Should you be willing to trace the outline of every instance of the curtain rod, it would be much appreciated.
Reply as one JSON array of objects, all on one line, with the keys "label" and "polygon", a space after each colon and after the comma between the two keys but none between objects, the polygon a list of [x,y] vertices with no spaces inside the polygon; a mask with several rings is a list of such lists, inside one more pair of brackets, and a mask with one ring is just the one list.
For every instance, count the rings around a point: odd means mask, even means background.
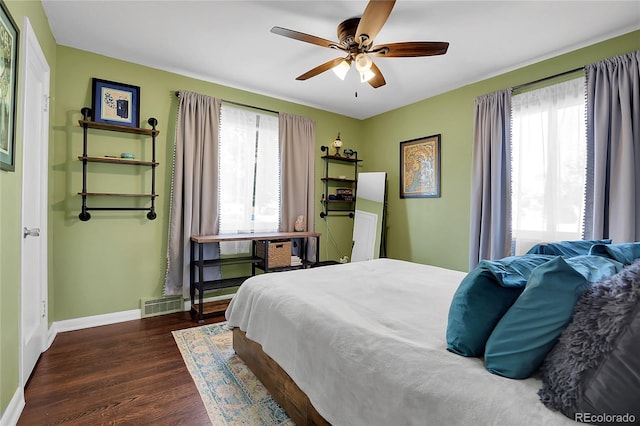
[{"label": "curtain rod", "polygon": [[585,67],[580,67],[574,69],[546,77],[540,79],[525,83],[512,87],[512,91],[518,90],[532,85],[563,76],[578,72],[579,71],[583,71]]},{"label": "curtain rod", "polygon": [[[279,111],[276,111],[259,107],[254,106],[238,102],[222,99],[220,101],[238,106],[250,108],[276,114],[279,114]],[[175,94],[177,98],[178,97],[180,92],[176,90]]]}]

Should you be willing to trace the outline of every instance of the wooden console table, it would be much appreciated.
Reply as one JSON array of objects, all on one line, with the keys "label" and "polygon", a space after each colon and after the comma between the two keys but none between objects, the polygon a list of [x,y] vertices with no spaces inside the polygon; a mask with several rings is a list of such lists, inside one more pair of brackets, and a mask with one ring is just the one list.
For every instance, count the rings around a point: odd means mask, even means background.
[{"label": "wooden console table", "polygon": [[[262,233],[226,234],[210,235],[192,235],[190,239],[191,250],[190,259],[190,281],[191,315],[200,322],[206,317],[212,314],[204,311],[204,292],[232,287],[239,286],[248,278],[256,274],[256,268],[262,269],[265,273],[304,268],[311,266],[319,262],[320,244],[320,233],[312,232],[270,232]],[[301,265],[271,268],[268,261],[269,257],[268,249],[271,242],[286,241],[294,241],[300,241]],[[211,243],[232,242],[251,241],[251,254],[247,256],[213,259],[204,259],[204,246]],[[204,272],[207,267],[219,266],[240,263],[250,263],[252,267],[252,275],[205,281]],[[306,248],[307,240],[315,237],[316,243],[315,259],[311,260],[306,258]],[[264,243],[264,257],[256,256],[256,245],[258,241]],[[196,289],[199,294],[196,302]]]}]

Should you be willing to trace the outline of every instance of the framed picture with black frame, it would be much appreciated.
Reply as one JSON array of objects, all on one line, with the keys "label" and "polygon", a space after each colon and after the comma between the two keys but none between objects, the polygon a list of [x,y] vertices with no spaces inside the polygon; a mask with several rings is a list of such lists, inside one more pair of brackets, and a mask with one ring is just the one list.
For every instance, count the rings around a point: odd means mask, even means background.
[{"label": "framed picture with black frame", "polygon": [[140,87],[128,84],[93,78],[92,81],[92,107],[93,121],[102,123],[132,127],[139,127]]},{"label": "framed picture with black frame", "polygon": [[4,2],[0,0],[0,59],[2,66],[0,74],[0,170],[15,171],[16,106],[18,58],[19,30],[7,8]]},{"label": "framed picture with black frame", "polygon": [[440,150],[441,134],[429,136],[406,141],[400,143],[400,198],[435,198],[440,197],[441,155]]}]

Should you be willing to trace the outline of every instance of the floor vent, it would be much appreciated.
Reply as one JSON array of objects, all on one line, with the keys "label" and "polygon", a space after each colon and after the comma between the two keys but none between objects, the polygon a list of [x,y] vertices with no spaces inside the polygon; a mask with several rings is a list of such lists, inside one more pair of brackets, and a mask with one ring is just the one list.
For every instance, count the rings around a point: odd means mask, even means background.
[{"label": "floor vent", "polygon": [[143,318],[167,314],[184,311],[184,304],[183,297],[178,295],[179,296],[174,296],[150,298],[141,298],[141,317]]}]

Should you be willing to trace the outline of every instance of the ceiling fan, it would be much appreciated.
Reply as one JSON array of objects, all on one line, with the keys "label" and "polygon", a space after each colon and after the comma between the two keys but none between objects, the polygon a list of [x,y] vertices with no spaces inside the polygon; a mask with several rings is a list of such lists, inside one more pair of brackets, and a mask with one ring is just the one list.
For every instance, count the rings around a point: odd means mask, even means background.
[{"label": "ceiling fan", "polygon": [[296,31],[276,26],[271,29],[273,33],[301,41],[342,51],[346,56],[331,60],[316,67],[297,77],[296,80],[306,80],[332,69],[340,79],[344,79],[353,62],[360,75],[361,82],[368,82],[374,89],[383,86],[386,82],[380,70],[372,60],[370,56],[381,57],[411,57],[432,56],[446,54],[449,42],[404,42],[384,44],[373,46],[373,40],[386,22],[395,4],[395,0],[390,1],[370,0],[361,18],[351,18],[344,21],[337,26],[338,43],[322,38]]}]

